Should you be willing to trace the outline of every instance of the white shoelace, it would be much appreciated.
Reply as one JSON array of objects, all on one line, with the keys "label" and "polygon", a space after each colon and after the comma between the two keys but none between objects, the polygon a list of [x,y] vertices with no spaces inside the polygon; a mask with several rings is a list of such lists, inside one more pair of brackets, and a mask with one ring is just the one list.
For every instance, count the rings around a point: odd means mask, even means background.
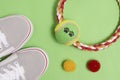
[{"label": "white shoelace", "polygon": [[[24,77],[25,72],[23,67],[19,65],[19,63],[18,62],[14,62],[14,65],[8,65],[7,68],[9,69],[2,68],[2,69],[5,73],[4,74],[0,73],[0,80],[26,80],[25,75]],[[11,69],[11,70],[10,71],[10,69]]]},{"label": "white shoelace", "polygon": [[0,50],[4,49],[3,48],[2,45],[3,43],[4,47],[8,47],[9,45],[8,41],[7,43],[7,39],[5,35],[5,34],[0,31]]}]

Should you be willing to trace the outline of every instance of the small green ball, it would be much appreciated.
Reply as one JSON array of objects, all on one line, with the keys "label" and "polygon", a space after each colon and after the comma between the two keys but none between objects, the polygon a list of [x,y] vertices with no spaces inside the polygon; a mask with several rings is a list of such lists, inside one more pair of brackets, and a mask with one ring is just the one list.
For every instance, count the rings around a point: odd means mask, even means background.
[{"label": "small green ball", "polygon": [[69,20],[64,20],[64,21],[57,25],[55,29],[55,36],[58,42],[66,45],[71,45],[75,43],[77,40],[78,42],[79,36],[79,28],[77,24],[73,21]]}]

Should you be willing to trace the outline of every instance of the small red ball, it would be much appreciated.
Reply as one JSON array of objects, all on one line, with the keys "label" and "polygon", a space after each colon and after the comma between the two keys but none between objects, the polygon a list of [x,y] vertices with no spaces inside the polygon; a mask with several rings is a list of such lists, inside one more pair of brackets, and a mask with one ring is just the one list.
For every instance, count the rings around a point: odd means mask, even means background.
[{"label": "small red ball", "polygon": [[99,62],[100,61],[94,60],[90,60],[87,65],[87,67],[91,72],[95,72],[99,71],[99,70],[101,66]]}]

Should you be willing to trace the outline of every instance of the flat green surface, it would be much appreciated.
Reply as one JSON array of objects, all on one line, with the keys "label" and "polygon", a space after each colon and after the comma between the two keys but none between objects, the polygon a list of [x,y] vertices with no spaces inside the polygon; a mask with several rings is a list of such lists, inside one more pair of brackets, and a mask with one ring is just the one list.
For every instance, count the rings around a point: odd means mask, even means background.
[{"label": "flat green surface", "polygon": [[[39,47],[46,51],[49,57],[50,62],[49,67],[47,71],[43,77],[42,76],[41,80],[120,80],[120,62],[119,64],[120,58],[120,40],[109,48],[103,51],[95,52],[90,52],[78,50],[71,46],[65,46],[60,44],[56,42],[53,32],[56,25],[55,16],[56,7],[59,0],[0,0],[0,16],[2,17],[15,14],[21,14],[27,16],[32,22],[34,26],[34,32],[32,37],[28,42],[23,48],[27,47],[31,47],[36,46],[34,47]],[[119,13],[119,9],[116,0],[68,0],[68,4],[66,4],[65,9],[65,18],[68,19],[72,19],[76,21],[80,26],[80,37],[81,35],[80,41],[86,43],[91,44],[100,42],[108,38],[117,27],[116,26],[118,23]],[[76,62],[77,66],[77,68],[75,72],[70,73],[66,72],[61,68],[61,63],[66,59],[71,59]],[[102,66],[100,71],[96,73],[93,73],[87,70],[86,65],[87,61],[91,59],[96,59],[100,61]]]}]

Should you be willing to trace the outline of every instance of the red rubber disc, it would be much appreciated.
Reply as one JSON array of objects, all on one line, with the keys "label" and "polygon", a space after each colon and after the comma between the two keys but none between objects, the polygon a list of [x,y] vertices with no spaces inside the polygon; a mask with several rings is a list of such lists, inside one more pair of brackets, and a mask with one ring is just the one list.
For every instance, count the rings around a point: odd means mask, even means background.
[{"label": "red rubber disc", "polygon": [[90,60],[87,65],[87,67],[91,72],[95,72],[99,71],[99,70],[101,66],[99,62],[100,61],[94,60]]}]

